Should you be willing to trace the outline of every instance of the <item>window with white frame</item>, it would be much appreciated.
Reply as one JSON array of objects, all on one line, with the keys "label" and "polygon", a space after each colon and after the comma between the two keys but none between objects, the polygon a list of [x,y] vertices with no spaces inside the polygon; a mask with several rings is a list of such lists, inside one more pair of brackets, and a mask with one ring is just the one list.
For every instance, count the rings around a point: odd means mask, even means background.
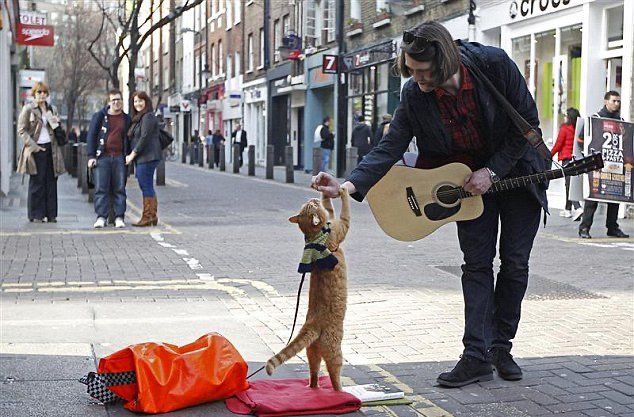
[{"label": "window with white frame", "polygon": [[362,16],[361,7],[361,0],[351,0],[350,7],[350,18],[352,19],[361,20]]},{"label": "window with white frame", "polygon": [[226,71],[226,78],[228,79],[232,78],[233,66],[232,58],[232,54],[230,53],[229,53],[226,58],[227,62]]},{"label": "window with white frame", "polygon": [[247,70],[248,72],[253,71],[253,64],[254,60],[253,53],[254,55],[253,46],[253,35],[249,33],[247,43]]},{"label": "window with white frame", "polygon": [[290,30],[290,21],[288,13],[287,15],[284,15],[282,19],[282,27],[283,31],[282,32],[282,36],[284,36],[288,34]]},{"label": "window with white frame", "polygon": [[317,38],[319,33],[318,28],[318,22],[316,18],[317,14],[317,1],[308,1],[306,5],[306,9],[304,21],[305,46],[308,47],[314,46],[318,46],[320,43]]},{"label": "window with white frame", "polygon": [[234,0],[234,24],[239,24],[241,20],[241,1],[243,0]]},{"label": "window with white frame", "polygon": [[264,29],[260,27],[259,36],[259,46],[260,44],[259,53],[259,68],[264,68],[265,56],[264,54],[265,48]]},{"label": "window with white frame", "polygon": [[224,75],[224,71],[223,64],[224,60],[221,58],[224,56],[223,51],[223,47],[222,42],[220,39],[218,42],[218,58],[219,68],[218,75]]},{"label": "window with white frame", "polygon": [[274,28],[273,32],[274,38],[273,37],[274,53],[274,62],[278,62],[280,59],[280,54],[278,49],[281,44],[281,28],[279,19],[274,20]]},{"label": "window with white frame", "polygon": [[335,0],[325,0],[326,2],[324,13],[324,36],[326,44],[335,40],[336,8]]},{"label": "window with white frame", "polygon": [[389,8],[388,1],[389,0],[376,0],[376,11],[379,12],[388,11],[388,6]]},{"label": "window with white frame", "polygon": [[226,19],[226,29],[230,29],[232,25],[233,19],[233,8],[232,6],[233,0],[226,0],[226,11],[225,15]]},{"label": "window with white frame", "polygon": [[218,73],[218,65],[216,57],[216,49],[215,44],[211,44],[211,51],[210,56],[211,54],[212,77],[216,77]]},{"label": "window with white frame", "polygon": [[236,77],[240,75],[241,69],[240,54],[237,50],[235,53],[234,63],[235,61],[235,75]]}]

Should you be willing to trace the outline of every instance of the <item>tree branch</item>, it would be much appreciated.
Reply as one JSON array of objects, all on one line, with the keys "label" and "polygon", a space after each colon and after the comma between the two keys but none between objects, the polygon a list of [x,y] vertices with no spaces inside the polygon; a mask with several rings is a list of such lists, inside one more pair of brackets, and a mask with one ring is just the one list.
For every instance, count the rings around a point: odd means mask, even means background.
[{"label": "tree branch", "polygon": [[140,48],[148,37],[156,30],[180,17],[183,13],[192,8],[202,3],[204,0],[194,0],[190,5],[189,1],[191,0],[187,0],[183,6],[172,12],[166,16],[162,18],[153,25],[150,28],[140,39],[138,42],[137,47]]}]

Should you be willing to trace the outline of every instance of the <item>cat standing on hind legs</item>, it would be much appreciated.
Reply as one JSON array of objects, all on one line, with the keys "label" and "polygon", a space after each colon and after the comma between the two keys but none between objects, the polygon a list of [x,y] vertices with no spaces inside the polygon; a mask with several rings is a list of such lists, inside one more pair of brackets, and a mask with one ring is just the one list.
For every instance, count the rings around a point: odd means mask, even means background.
[{"label": "cat standing on hind legs", "polygon": [[318,377],[322,359],[324,360],[334,391],[341,391],[342,387],[340,378],[343,361],[341,346],[343,335],[343,326],[347,302],[347,276],[345,258],[341,245],[349,229],[350,219],[349,196],[346,188],[340,188],[339,193],[342,203],[340,218],[336,218],[331,199],[322,194],[321,200],[314,198],[303,205],[298,214],[289,218],[290,222],[297,224],[304,235],[306,244],[298,272],[311,272],[308,306],[305,322],[298,334],[285,348],[267,361],[266,372],[271,375],[275,368],[294,356],[305,348],[309,364],[310,373],[309,384],[312,389],[318,387]]}]

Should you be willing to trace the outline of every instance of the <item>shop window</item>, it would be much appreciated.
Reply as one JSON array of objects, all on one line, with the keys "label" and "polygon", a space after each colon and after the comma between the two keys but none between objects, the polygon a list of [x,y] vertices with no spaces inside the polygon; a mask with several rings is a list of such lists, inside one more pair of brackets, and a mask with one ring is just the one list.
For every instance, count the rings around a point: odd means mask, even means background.
[{"label": "shop window", "polygon": [[544,137],[552,139],[554,135],[553,128],[553,114],[554,106],[553,101],[554,97],[553,93],[554,83],[553,63],[555,55],[555,31],[551,30],[535,34],[535,61],[534,65],[535,71],[534,77],[535,85],[535,92],[534,96],[540,117],[541,126]]},{"label": "shop window", "polygon": [[623,66],[621,56],[616,58],[608,59],[606,62],[606,91],[610,91],[614,90],[620,92],[622,87],[622,66]]},{"label": "shop window", "polygon": [[530,51],[531,47],[530,40],[530,35],[526,35],[512,40],[512,57],[518,66],[523,75],[527,83],[530,87]]},{"label": "shop window", "polygon": [[623,35],[624,13],[624,6],[620,4],[620,6],[608,9],[606,9],[606,19],[607,49],[615,49],[623,47]]},{"label": "shop window", "polygon": [[582,53],[581,49],[582,39],[581,24],[562,28],[560,31],[560,48],[562,56],[562,62],[566,62],[561,69],[561,78],[558,77],[561,97],[560,98],[558,113],[562,116],[568,107],[573,107],[579,110],[580,104],[581,74],[581,57]]}]

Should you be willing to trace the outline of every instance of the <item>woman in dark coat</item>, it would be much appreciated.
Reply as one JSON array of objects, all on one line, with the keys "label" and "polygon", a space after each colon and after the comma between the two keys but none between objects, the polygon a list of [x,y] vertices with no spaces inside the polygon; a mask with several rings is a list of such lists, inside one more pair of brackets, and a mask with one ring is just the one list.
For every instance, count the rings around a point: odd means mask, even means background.
[{"label": "woman in dark coat", "polygon": [[142,227],[158,224],[157,209],[157,200],[153,184],[154,173],[162,157],[162,151],[159,136],[159,122],[153,113],[150,97],[144,91],[134,92],[133,99],[132,124],[128,133],[131,143],[132,152],[126,158],[126,164],[135,163],[135,174],[138,180],[143,196],[143,209],[142,216],[138,223],[133,224],[133,226]]}]

